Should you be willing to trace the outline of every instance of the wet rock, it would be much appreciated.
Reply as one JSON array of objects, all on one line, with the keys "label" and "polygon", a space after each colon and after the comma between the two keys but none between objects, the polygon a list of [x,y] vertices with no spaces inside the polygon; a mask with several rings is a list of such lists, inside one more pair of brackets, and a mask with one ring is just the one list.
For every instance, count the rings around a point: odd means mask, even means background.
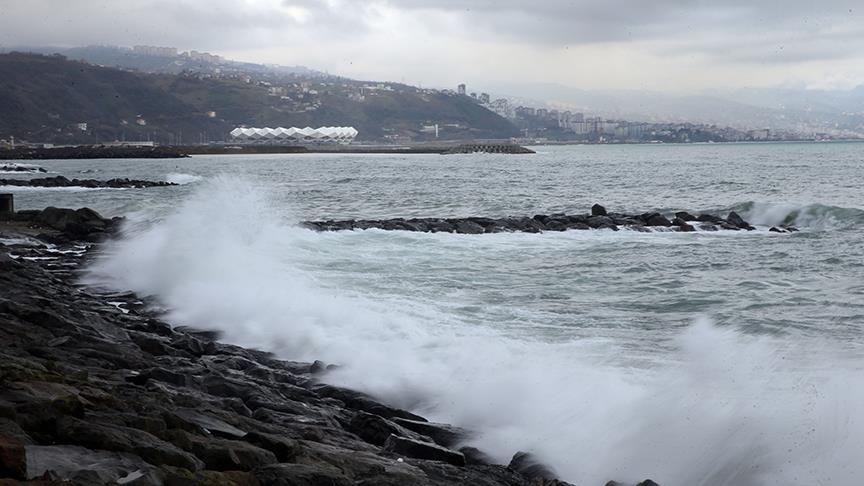
[{"label": "wet rock", "polygon": [[470,436],[466,430],[446,424],[442,424],[405,419],[396,417],[392,420],[395,424],[432,439],[436,443],[445,447],[453,447],[462,442],[466,441]]},{"label": "wet rock", "polygon": [[701,222],[712,223],[719,223],[723,221],[725,221],[720,217],[715,215],[707,214],[701,214],[697,217],[697,221]]},{"label": "wet rock", "polygon": [[659,486],[658,483],[657,483],[650,479],[647,479],[637,484],[636,486]]},{"label": "wet rock", "polygon": [[165,413],[166,423],[170,426],[209,435],[232,439],[239,439],[245,437],[247,433],[215,417],[192,410],[184,409],[180,409],[171,411]]},{"label": "wet rock", "polygon": [[705,223],[707,224],[701,224],[700,227],[701,230],[706,231],[714,232],[719,230],[717,226],[713,224],[709,224]]},{"label": "wet rock", "polygon": [[279,462],[289,462],[293,460],[301,453],[302,449],[297,440],[271,434],[260,432],[250,432],[243,438],[248,442],[273,453]]},{"label": "wet rock", "polygon": [[787,232],[785,230],[772,226],[769,230],[769,232],[783,233]]},{"label": "wet rock", "polygon": [[672,226],[677,226],[681,232],[691,232],[696,231],[694,227],[686,222],[686,221],[676,217],[672,222]]},{"label": "wet rock", "polygon": [[474,222],[470,221],[460,221],[455,223],[455,232],[462,234],[481,234],[485,232],[485,229],[480,225]]},{"label": "wet rock", "polygon": [[12,437],[0,436],[0,477],[22,480],[27,479],[27,460],[24,443],[17,439]]},{"label": "wet rock", "polygon": [[540,462],[533,454],[525,452],[517,452],[512,458],[508,466],[511,469],[530,479],[552,480],[557,479],[557,474],[548,466]]},{"label": "wet rock", "polygon": [[337,468],[329,465],[285,464],[274,464],[254,470],[254,474],[261,486],[353,486],[354,483]]},{"label": "wet rock", "polygon": [[489,455],[474,447],[466,446],[458,449],[458,451],[462,453],[465,458],[467,465],[488,465],[494,463],[494,459]]},{"label": "wet rock", "polygon": [[647,226],[657,226],[668,227],[672,226],[672,222],[670,221],[664,216],[658,213],[648,213],[641,216],[640,218],[644,221]]},{"label": "wet rock", "polygon": [[696,221],[697,217],[685,211],[680,211],[682,212],[676,212],[675,214],[675,218],[679,219],[686,222]]},{"label": "wet rock", "polygon": [[750,230],[755,229],[739,215],[735,211],[730,212],[726,220],[728,223],[742,229]]},{"label": "wet rock", "polygon": [[221,471],[250,471],[256,468],[278,462],[274,453],[246,442],[208,437],[203,437],[178,430],[174,432],[173,442],[186,450],[191,452],[199,459],[203,461],[206,469]]},{"label": "wet rock", "polygon": [[323,396],[337,399],[343,402],[348,408],[363,411],[386,418],[391,419],[397,417],[421,421],[426,421],[424,418],[406,411],[393,408],[382,404],[372,399],[363,393],[331,385],[318,385],[312,389]]},{"label": "wet rock", "polygon": [[159,470],[133,454],[91,450],[81,446],[30,446],[26,447],[27,463],[27,478],[34,478],[42,476],[50,470],[58,479],[69,480],[74,483],[109,484],[162,485],[163,475]]},{"label": "wet rock", "polygon": [[[388,420],[376,415],[360,411],[355,414],[345,428],[365,441],[382,447],[391,435],[400,436],[422,441],[429,441],[430,439],[397,424],[393,421]],[[393,420],[399,420],[397,417]]]},{"label": "wet rock", "polygon": [[598,229],[607,228],[611,228],[616,226],[614,222],[611,217],[605,216],[593,216],[587,219],[587,223],[591,228]]},{"label": "wet rock", "polygon": [[607,216],[607,213],[606,208],[599,204],[594,204],[591,209],[591,215],[594,216]]},{"label": "wet rock", "polygon": [[57,421],[56,432],[57,438],[62,442],[94,449],[101,449],[136,454],[149,463],[156,465],[170,465],[184,468],[193,471],[201,469],[203,465],[199,459],[148,433],[140,430],[114,425],[105,425],[88,422],[70,417],[62,417]]},{"label": "wet rock", "polygon": [[391,435],[386,440],[384,446],[384,450],[399,455],[420,459],[432,460],[445,462],[457,466],[465,466],[465,458],[463,454],[429,442],[424,442],[408,438]]}]

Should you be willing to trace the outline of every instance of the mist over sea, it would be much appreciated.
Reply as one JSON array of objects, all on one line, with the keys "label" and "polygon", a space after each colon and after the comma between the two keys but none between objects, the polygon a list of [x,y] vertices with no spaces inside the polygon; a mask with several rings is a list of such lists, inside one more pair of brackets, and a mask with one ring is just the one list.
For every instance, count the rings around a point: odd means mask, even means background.
[{"label": "mist over sea", "polygon": [[[666,486],[717,485],[861,484],[864,472],[864,208],[861,197],[864,144],[857,143],[750,144],[539,147],[537,155],[349,155],[327,154],[195,157],[183,160],[39,161],[42,168],[72,178],[125,177],[179,182],[179,187],[109,190],[15,189],[17,209],[90,206],[108,216],[127,215],[125,232],[90,269],[87,282],[152,296],[169,310],[169,322],[222,331],[226,341],[270,350],[287,359],[318,359],[343,365],[326,379],[365,391],[434,419],[475,430],[473,444],[505,462],[517,450],[532,450],[575,484],[600,485],[611,479],[634,481],[649,477]],[[306,219],[491,216],[586,212],[594,202],[619,212],[738,212],[758,229],[750,232],[645,233],[607,230],[469,235],[366,231],[315,234],[296,225]],[[769,234],[768,227],[785,222],[799,227],[798,234]]]}]

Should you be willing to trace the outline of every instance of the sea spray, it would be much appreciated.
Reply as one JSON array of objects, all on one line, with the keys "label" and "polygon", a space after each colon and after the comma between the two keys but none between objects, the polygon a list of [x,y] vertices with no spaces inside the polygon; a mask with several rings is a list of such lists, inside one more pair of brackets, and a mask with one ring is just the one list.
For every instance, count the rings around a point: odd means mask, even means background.
[{"label": "sea spray", "polygon": [[[602,484],[609,479],[632,481],[650,477],[665,485],[713,485],[860,484],[864,468],[858,456],[864,448],[864,380],[860,372],[860,360],[819,341],[796,342],[783,336],[752,336],[701,319],[672,339],[667,355],[645,367],[619,358],[634,351],[612,340],[590,339],[555,341],[525,333],[517,335],[488,327],[473,325],[463,316],[443,311],[422,298],[366,294],[319,275],[310,261],[325,259],[333,266],[350,266],[363,257],[349,236],[323,235],[297,228],[287,208],[276,206],[261,184],[222,176],[206,182],[172,214],[151,225],[130,226],[126,236],[110,245],[91,269],[87,281],[154,296],[170,310],[171,322],[222,331],[227,341],[272,350],[289,359],[320,359],[344,365],[326,379],[367,391],[397,404],[476,431],[473,443],[505,462],[515,450],[533,450],[567,479],[579,484]],[[445,246],[469,236],[429,235]],[[417,251],[406,238],[404,251]],[[380,238],[402,238],[381,233]]]}]

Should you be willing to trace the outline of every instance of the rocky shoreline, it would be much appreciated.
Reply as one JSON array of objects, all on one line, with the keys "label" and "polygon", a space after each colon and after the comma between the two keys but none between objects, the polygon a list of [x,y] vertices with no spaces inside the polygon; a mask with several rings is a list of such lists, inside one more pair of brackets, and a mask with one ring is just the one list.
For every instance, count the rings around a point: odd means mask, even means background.
[{"label": "rocky shoreline", "polygon": [[149,310],[144,301],[132,293],[107,293],[77,284],[79,266],[99,248],[91,243],[109,237],[118,227],[121,219],[104,219],[92,210],[49,209],[0,215],[0,479],[0,484],[60,484],[328,486],[369,485],[499,485],[566,486],[530,454],[517,451],[508,465],[496,465],[470,444],[470,431],[431,422],[408,411],[397,409],[359,392],[326,384],[327,364],[281,361],[268,353],[220,343],[215,333],[171,326]]},{"label": "rocky shoreline", "polygon": [[[569,215],[562,213],[521,217],[491,218],[481,217],[453,218],[399,218],[380,220],[305,221],[301,224],[307,228],[318,231],[334,231],[372,229],[395,230],[418,232],[473,234],[512,232],[540,233],[546,231],[605,229],[617,231],[623,228],[636,231],[648,232],[662,230],[669,231],[692,232],[697,230],[706,231],[730,230],[735,231],[751,231],[757,229],[735,212],[730,212],[726,218],[711,214],[694,215],[687,212],[677,212],[671,219],[657,212],[649,212],[638,214],[628,214],[609,212],[601,205],[595,204],[589,214]],[[770,227],[770,232],[785,233],[798,231],[794,226],[784,226]]]},{"label": "rocky shoreline", "polygon": [[179,184],[163,181],[157,181],[137,180],[125,178],[118,178],[107,180],[85,179],[69,179],[63,176],[27,179],[0,179],[0,186],[31,187],[45,187],[49,188],[62,187],[107,188],[143,188],[175,186]]}]

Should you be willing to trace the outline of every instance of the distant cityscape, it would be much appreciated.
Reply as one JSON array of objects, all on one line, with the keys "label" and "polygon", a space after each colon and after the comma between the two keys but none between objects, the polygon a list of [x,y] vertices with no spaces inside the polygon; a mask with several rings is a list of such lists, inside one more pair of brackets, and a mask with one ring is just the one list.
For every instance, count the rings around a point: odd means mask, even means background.
[{"label": "distant cityscape", "polygon": [[466,84],[459,84],[455,92],[458,96],[467,96],[488,109],[513,122],[521,131],[520,141],[525,142],[645,143],[653,142],[674,143],[766,141],[823,140],[837,138],[827,133],[814,133],[804,134],[792,131],[767,128],[745,130],[711,124],[680,122],[653,123],[622,120],[614,120],[572,111],[516,105],[506,98],[492,99],[489,93],[468,92]]},{"label": "distant cityscape", "polygon": [[[497,132],[520,143],[666,143],[825,140],[856,137],[837,132],[801,131],[768,127],[745,128],[703,123],[630,120],[610,118],[578,110],[537,106],[505,97],[493,97],[488,92],[471,90],[463,82],[454,89],[421,88],[393,82],[358,81],[304,68],[237,62],[212,53],[161,46],[137,45],[131,48],[112,46],[92,46],[67,50],[63,55],[104,67],[147,73],[166,73],[203,83],[218,82],[246,86],[250,91],[247,99],[280,119],[299,120],[297,126],[351,125],[358,123],[344,118],[357,116],[369,122],[360,129],[360,141],[399,144],[483,137],[483,128],[475,114],[473,119],[454,119],[453,111],[429,109],[430,104],[445,99],[464,104],[473,104],[503,118],[508,122],[486,133]],[[231,142],[229,131],[242,127],[226,109],[236,110],[237,105],[200,106],[194,126],[167,128],[164,119],[156,120],[143,113],[115,121],[74,119],[49,133],[47,125],[27,136],[30,142],[64,140],[108,141],[103,134],[113,133],[121,141],[150,142],[171,145]],[[367,109],[380,114],[379,105],[393,105],[409,113],[411,120],[377,120],[361,114]],[[17,142],[11,137],[0,137],[0,146],[12,146]],[[61,120],[60,114],[48,112],[48,120]],[[51,55],[46,47],[41,53]]]}]

